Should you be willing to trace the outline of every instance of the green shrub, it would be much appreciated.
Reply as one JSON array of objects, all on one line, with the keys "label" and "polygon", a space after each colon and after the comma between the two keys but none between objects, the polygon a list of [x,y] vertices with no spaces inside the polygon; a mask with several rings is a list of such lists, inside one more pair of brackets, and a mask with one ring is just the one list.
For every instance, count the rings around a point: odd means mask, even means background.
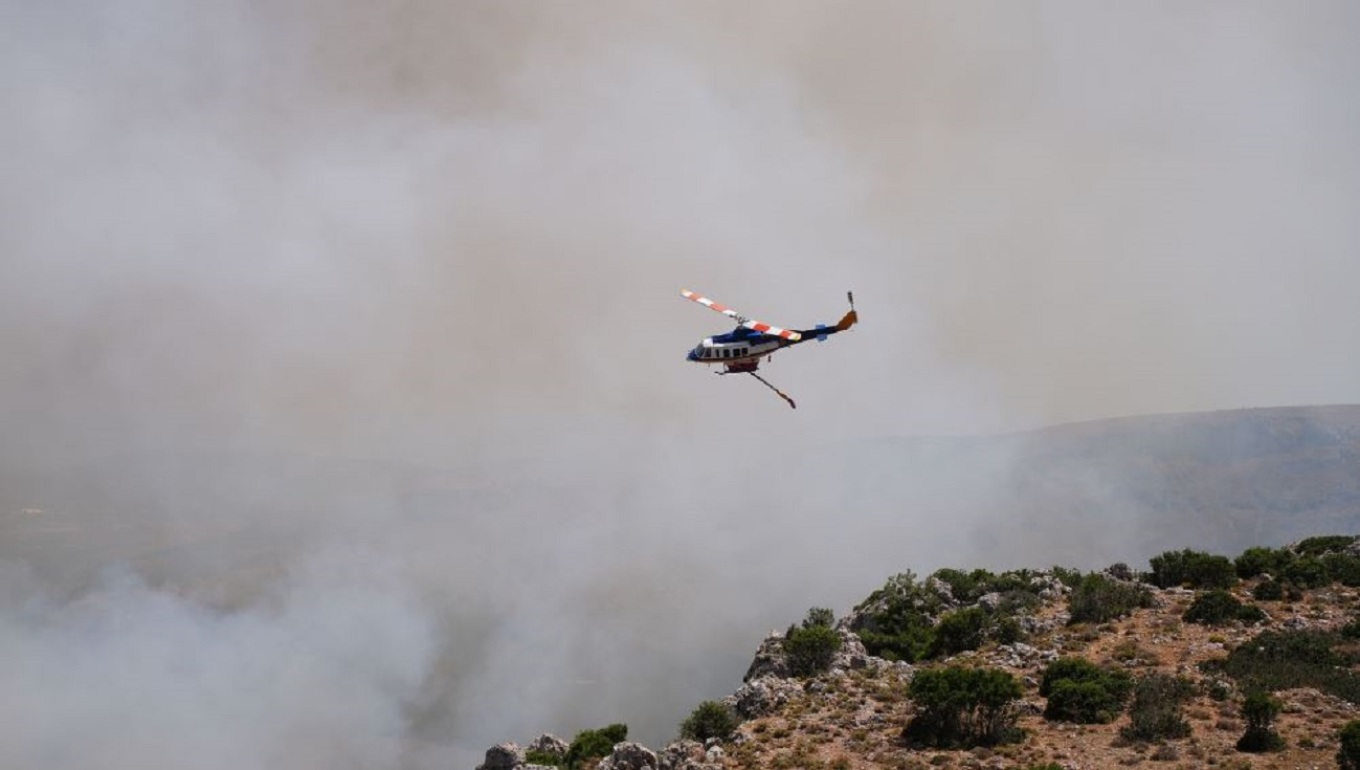
[{"label": "green shrub", "polygon": [[1054,686],[1048,699],[1044,714],[1045,718],[1052,721],[1062,721],[1083,724],[1105,724],[1114,720],[1122,712],[1123,704],[1113,697],[1110,691],[1097,682],[1064,681],[1059,682]]},{"label": "green shrub", "polygon": [[1121,729],[1120,734],[1128,740],[1139,741],[1156,741],[1186,737],[1192,731],[1189,724],[1182,716],[1183,704],[1193,695],[1193,687],[1189,681],[1183,678],[1155,672],[1139,679],[1133,689],[1133,700],[1129,708],[1130,724]]},{"label": "green shrub", "polygon": [[1151,559],[1151,581],[1160,588],[1165,588],[1186,585],[1193,588],[1229,588],[1239,580],[1232,561],[1225,557],[1186,549],[1178,552],[1169,551]]},{"label": "green shrub", "polygon": [[1328,553],[1321,557],[1322,563],[1332,581],[1339,582],[1348,587],[1360,587],[1360,557],[1349,553]]},{"label": "green shrub", "polygon": [[1185,621],[1205,625],[1220,625],[1226,623],[1235,618],[1238,612],[1242,607],[1242,603],[1225,590],[1213,590],[1198,595],[1181,618]]},{"label": "green shrub", "polygon": [[1122,583],[1097,573],[1092,573],[1085,576],[1069,596],[1070,623],[1086,622],[1101,623],[1127,615],[1135,608],[1152,606],[1153,600],[1150,592],[1144,587],[1136,584]]},{"label": "green shrub", "polygon": [[952,667],[918,670],[910,686],[909,695],[916,703],[917,713],[903,732],[911,743],[946,748],[991,745],[1018,740],[1021,736],[1015,725],[1017,714],[1013,703],[1024,694],[1021,685],[1012,675],[1000,669]]},{"label": "green shrub", "polygon": [[1273,723],[1282,710],[1282,702],[1265,692],[1257,691],[1247,695],[1242,707],[1242,715],[1247,724],[1246,730],[1235,746],[1239,751],[1255,753],[1278,751],[1284,748],[1284,740],[1273,730]]},{"label": "green shrub", "polygon": [[1286,661],[1331,667],[1341,665],[1343,661],[1333,649],[1337,641],[1335,635],[1326,632],[1310,630],[1294,631],[1268,631],[1241,645],[1234,651],[1252,655],[1265,660]]},{"label": "green shrub", "polygon": [[704,742],[713,737],[723,742],[729,739],[741,723],[732,708],[720,701],[703,701],[680,725],[680,734],[682,738]]},{"label": "green shrub", "polygon": [[1225,624],[1234,620],[1239,620],[1248,624],[1258,622],[1265,619],[1265,613],[1256,605],[1244,605],[1227,591],[1221,590],[1213,590],[1197,596],[1182,617],[1183,621],[1213,626]]},{"label": "green shrub", "polygon": [[1260,547],[1254,547],[1247,549],[1234,560],[1234,568],[1239,578],[1246,579],[1265,573],[1278,577],[1289,564],[1296,558],[1294,553],[1285,548],[1275,549]]},{"label": "green shrub", "polygon": [[919,661],[929,648],[933,634],[933,626],[930,615],[940,608],[940,599],[918,582],[914,574],[909,571],[894,576],[856,608],[862,611],[873,607],[872,611],[862,612],[854,628],[869,654],[892,660]]},{"label": "green shrub", "polygon": [[592,760],[597,760],[609,755],[615,745],[626,740],[628,729],[625,724],[617,723],[598,729],[580,731],[572,741],[563,760],[565,766],[571,770],[580,770],[587,767],[593,767]]},{"label": "green shrub", "polygon": [[565,760],[564,756],[549,752],[532,749],[527,749],[525,753],[525,762],[526,764],[560,768],[565,766]]},{"label": "green shrub", "polygon": [[1005,615],[1012,615],[1024,611],[1037,609],[1044,603],[1037,593],[1031,591],[1012,589],[1001,593],[1001,598],[997,608],[997,613]]},{"label": "green shrub", "polygon": [[1054,565],[1050,570],[1051,574],[1070,589],[1076,588],[1083,578],[1084,574],[1081,570]]},{"label": "green shrub", "polygon": [[1068,657],[1052,661],[1045,670],[1040,686],[1040,695],[1049,698],[1044,714],[1046,719],[1087,724],[1106,723],[1114,720],[1122,710],[1133,683],[1128,673],[1118,669],[1104,669],[1083,658]]},{"label": "green shrub", "polygon": [[975,602],[982,596],[989,593],[1028,592],[1037,601],[1036,589],[1029,584],[1033,575],[1029,570],[1015,570],[996,574],[984,569],[977,569],[967,572],[952,568],[942,568],[930,576],[948,585],[955,600],[961,604],[967,605]]},{"label": "green shrub", "polygon": [[1346,668],[1353,661],[1334,650],[1341,640],[1340,634],[1318,631],[1266,631],[1231,651],[1226,659],[1208,662],[1202,666],[1208,670],[1219,670],[1236,680],[1245,691],[1260,690],[1270,692],[1289,689],[1312,687],[1353,703],[1360,703],[1360,676]]},{"label": "green shrub", "polygon": [[990,631],[990,635],[998,644],[1005,645],[1014,644],[1023,640],[1026,635],[1019,621],[1011,616],[1003,616],[995,619]]},{"label": "green shrub", "polygon": [[783,647],[787,657],[790,671],[795,676],[801,677],[810,676],[826,671],[830,666],[842,643],[840,635],[833,629],[826,626],[813,625],[802,627],[790,627],[783,641]]},{"label": "green shrub", "polygon": [[930,576],[948,585],[955,600],[963,604],[969,604],[982,594],[980,583],[990,574],[983,570],[966,573],[961,570],[952,568],[941,568]]},{"label": "green shrub", "polygon": [[1360,720],[1352,720],[1344,725],[1339,731],[1338,737],[1339,749],[1336,757],[1340,770],[1360,770]]},{"label": "green shrub", "polygon": [[1259,606],[1252,604],[1244,604],[1237,612],[1236,619],[1246,625],[1251,625],[1263,622],[1268,620],[1268,616]]},{"label": "green shrub", "polygon": [[1117,562],[1107,567],[1104,572],[1117,580],[1126,581],[1131,582],[1137,580],[1138,576],[1134,572],[1125,562]]},{"label": "green shrub", "polygon": [[1318,556],[1328,552],[1343,551],[1355,542],[1357,536],[1351,535],[1329,535],[1327,536],[1316,536],[1307,538],[1299,542],[1295,549],[1300,556]]},{"label": "green shrub", "polygon": [[985,639],[989,621],[986,611],[976,607],[971,607],[944,614],[935,628],[932,642],[929,649],[929,657],[941,657],[954,655],[967,650],[976,650]]},{"label": "green shrub", "polygon": [[902,630],[891,633],[867,630],[858,632],[861,640],[869,654],[889,660],[898,661],[915,662],[923,659],[931,644],[933,632],[928,619],[921,615],[919,624],[905,624]]},{"label": "green shrub", "polygon": [[1280,601],[1284,596],[1284,587],[1281,582],[1273,579],[1268,579],[1257,584],[1252,591],[1253,598],[1259,601]]},{"label": "green shrub", "polygon": [[834,626],[835,617],[832,609],[814,607],[809,610],[802,624],[803,628],[822,627],[830,628]]},{"label": "green shrub", "polygon": [[1340,629],[1340,634],[1343,638],[1353,640],[1360,639],[1360,618],[1354,618]]},{"label": "green shrub", "polygon": [[1311,556],[1305,556],[1296,560],[1285,569],[1282,576],[1285,581],[1295,586],[1306,588],[1319,588],[1327,585],[1332,581],[1325,564],[1318,558]]}]

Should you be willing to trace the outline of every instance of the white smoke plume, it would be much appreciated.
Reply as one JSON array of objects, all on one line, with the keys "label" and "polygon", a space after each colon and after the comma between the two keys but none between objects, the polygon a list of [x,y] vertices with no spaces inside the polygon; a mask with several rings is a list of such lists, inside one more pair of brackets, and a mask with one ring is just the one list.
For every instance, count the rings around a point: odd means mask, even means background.
[{"label": "white smoke plume", "polygon": [[[486,744],[626,720],[643,740],[662,742],[694,703],[732,690],[760,634],[816,604],[845,607],[894,571],[962,564],[997,550],[984,536],[1003,501],[964,466],[896,510],[874,503],[874,489],[845,488],[845,443],[903,435],[974,435],[1121,414],[1352,400],[1360,385],[1359,220],[1360,14],[1353,4],[1198,3],[1158,9],[1022,4],[785,3],[203,2],[0,2],[0,476],[0,687],[8,715],[0,734],[4,766],[275,767],[469,767]],[[724,320],[677,298],[687,286],[781,326],[834,321],[854,288],[864,323],[853,333],[781,354],[767,374],[801,403],[794,413],[757,384],[706,375],[682,356]],[[1077,560],[1038,540],[1005,557],[1011,565]],[[1094,552],[1119,555],[1124,521]]]}]

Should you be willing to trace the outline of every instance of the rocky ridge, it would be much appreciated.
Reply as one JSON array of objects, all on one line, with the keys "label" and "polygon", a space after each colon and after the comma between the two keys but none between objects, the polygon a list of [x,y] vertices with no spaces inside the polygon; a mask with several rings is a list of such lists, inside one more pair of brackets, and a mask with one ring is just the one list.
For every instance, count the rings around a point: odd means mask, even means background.
[{"label": "rocky ridge", "polygon": [[[1280,692],[1285,707],[1277,726],[1288,748],[1270,755],[1246,755],[1233,748],[1242,731],[1239,693],[1198,666],[1267,630],[1338,630],[1354,619],[1360,590],[1334,583],[1276,600],[1255,600],[1252,589],[1271,576],[1254,577],[1229,589],[1234,598],[1260,606],[1266,614],[1262,622],[1206,626],[1184,622],[1182,616],[1201,591],[1180,587],[1157,588],[1137,581],[1126,567],[1118,565],[1100,574],[1108,580],[1140,587],[1151,595],[1150,605],[1108,622],[1070,624],[1069,584],[1051,571],[1027,572],[1037,603],[1014,613],[1024,639],[986,642],[978,648],[914,665],[869,654],[860,633],[870,632],[887,599],[876,593],[833,626],[841,643],[825,671],[810,677],[793,677],[785,647],[786,632],[774,630],[759,644],[741,686],[724,700],[741,722],[728,741],[677,740],[654,752],[636,743],[622,742],[595,765],[596,770],[710,770],[759,767],[840,770],[860,768],[1001,770],[1056,767],[1065,770],[1111,770],[1151,761],[1172,763],[1168,767],[1281,768],[1334,766],[1337,729],[1360,714],[1354,704],[1311,688]],[[1159,671],[1186,677],[1201,688],[1185,710],[1193,731],[1188,738],[1149,746],[1122,740],[1117,729],[1126,717],[1111,724],[1081,725],[1046,721],[1038,686],[1045,666],[1063,656],[1079,656],[1140,675]],[[918,669],[952,664],[1000,668],[1024,683],[1018,722],[1026,736],[1022,742],[990,748],[945,751],[907,747],[901,730],[916,711],[906,693]],[[958,598],[948,582],[932,577],[922,583],[926,598],[920,609],[935,624],[947,613],[974,608],[994,613],[1007,597],[992,591],[970,599]],[[512,743],[491,748],[479,770],[537,770]],[[567,742],[546,734],[530,745],[559,758],[565,755]],[[1206,695],[1216,687],[1229,689],[1231,697],[1220,699]],[[1360,553],[1360,540],[1346,550]]]}]

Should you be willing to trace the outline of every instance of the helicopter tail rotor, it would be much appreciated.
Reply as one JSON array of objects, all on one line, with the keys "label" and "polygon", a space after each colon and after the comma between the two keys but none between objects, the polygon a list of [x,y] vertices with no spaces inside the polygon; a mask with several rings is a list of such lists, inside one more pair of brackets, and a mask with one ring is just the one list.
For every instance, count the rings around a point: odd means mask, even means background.
[{"label": "helicopter tail rotor", "polygon": [[847,298],[850,305],[850,311],[836,324],[836,331],[845,331],[852,327],[859,320],[854,305],[853,292],[847,290]]}]

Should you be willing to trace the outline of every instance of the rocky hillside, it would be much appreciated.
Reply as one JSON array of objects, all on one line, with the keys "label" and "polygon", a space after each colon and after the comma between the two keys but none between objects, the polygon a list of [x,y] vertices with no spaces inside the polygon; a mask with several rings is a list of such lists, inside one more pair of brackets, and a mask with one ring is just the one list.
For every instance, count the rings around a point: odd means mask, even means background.
[{"label": "rocky hillside", "polygon": [[1097,770],[1138,766],[1193,768],[1337,768],[1340,729],[1360,715],[1360,540],[1352,536],[1312,537],[1283,549],[1251,548],[1233,558],[1186,550],[1161,554],[1141,573],[1119,564],[1091,574],[1061,569],[1004,572],[941,570],[923,580],[910,573],[896,576],[838,621],[815,607],[801,623],[770,634],[758,648],[742,685],[720,703],[703,704],[679,729],[685,737],[655,751],[623,739],[624,725],[613,725],[615,743],[589,730],[570,743],[545,734],[525,748],[506,743],[488,750],[483,770],[529,770],[538,766],[613,770],[716,770],[720,768],[899,769],[962,768]]}]

